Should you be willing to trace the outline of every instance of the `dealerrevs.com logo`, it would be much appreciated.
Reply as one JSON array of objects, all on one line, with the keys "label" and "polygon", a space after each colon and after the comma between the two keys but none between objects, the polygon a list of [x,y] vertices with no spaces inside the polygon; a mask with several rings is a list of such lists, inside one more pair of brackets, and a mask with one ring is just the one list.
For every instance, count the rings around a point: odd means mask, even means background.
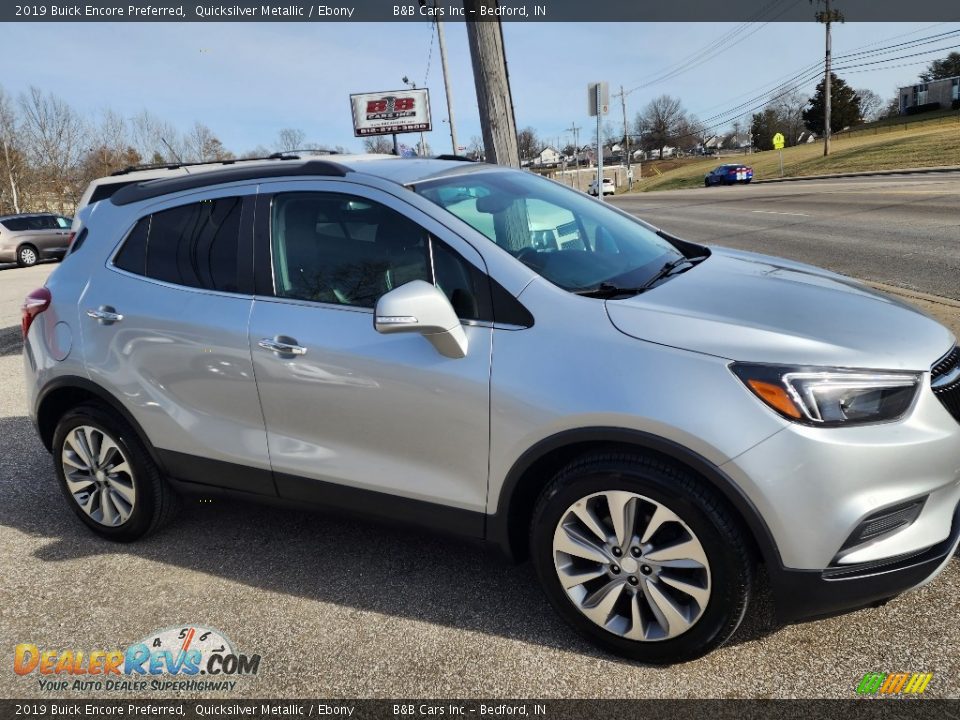
[{"label": "dealerrevs.com logo", "polygon": [[58,692],[73,690],[82,691],[233,691],[240,678],[255,676],[259,671],[261,655],[239,653],[224,634],[214,629],[196,625],[186,625],[160,630],[123,649],[49,649],[30,643],[17,644],[14,654],[14,673],[24,677],[35,677],[41,691]]}]

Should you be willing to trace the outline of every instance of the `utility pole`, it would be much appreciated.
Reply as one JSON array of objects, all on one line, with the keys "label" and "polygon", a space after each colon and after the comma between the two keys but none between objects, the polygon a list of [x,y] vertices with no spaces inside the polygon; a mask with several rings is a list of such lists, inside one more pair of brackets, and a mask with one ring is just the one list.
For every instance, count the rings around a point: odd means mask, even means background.
[{"label": "utility pole", "polygon": [[[453,103],[451,95],[451,87],[449,78],[443,22],[437,19],[436,24],[444,84],[452,149],[454,155],[459,155],[454,116]],[[436,7],[436,1],[433,6]]]},{"label": "utility pole", "polygon": [[824,112],[825,116],[824,139],[824,156],[829,156],[831,147],[831,115],[832,93],[831,87],[832,83],[831,72],[831,26],[833,22],[844,22],[844,17],[840,11],[831,9],[831,0],[824,0],[825,10],[817,13],[815,17],[818,22],[825,25],[825,68],[824,91]]},{"label": "utility pole", "polygon": [[574,147],[575,151],[574,156],[575,160],[576,180],[576,186],[579,191],[580,187],[579,158],[580,149],[579,142],[579,132],[581,128],[579,127],[573,122],[570,128],[565,129],[566,132],[572,132],[574,136]]},{"label": "utility pole", "polygon": [[[515,119],[507,69],[500,18],[495,12],[498,6],[497,0],[464,0],[464,6],[468,38],[471,54],[486,158],[487,162],[515,167],[520,166]],[[480,7],[489,8],[489,20],[480,20]]]},{"label": "utility pole", "polygon": [[628,185],[628,190],[632,188],[632,174],[631,163],[630,140],[630,135],[628,131],[625,98],[626,95],[622,85],[620,85],[620,91],[617,95],[621,98],[621,103],[623,119],[623,131],[625,144],[626,162]]}]

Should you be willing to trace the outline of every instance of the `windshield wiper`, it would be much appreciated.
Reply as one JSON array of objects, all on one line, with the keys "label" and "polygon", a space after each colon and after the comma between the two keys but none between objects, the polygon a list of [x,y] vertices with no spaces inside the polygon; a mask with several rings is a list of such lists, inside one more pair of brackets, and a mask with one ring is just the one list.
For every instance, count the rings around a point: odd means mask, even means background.
[{"label": "windshield wiper", "polygon": [[638,287],[622,287],[612,283],[604,282],[594,288],[572,291],[578,295],[588,297],[608,299],[621,296],[639,294],[651,288],[657,283],[670,276],[689,269],[706,258],[705,256],[690,258],[682,257],[666,263],[648,280]]}]

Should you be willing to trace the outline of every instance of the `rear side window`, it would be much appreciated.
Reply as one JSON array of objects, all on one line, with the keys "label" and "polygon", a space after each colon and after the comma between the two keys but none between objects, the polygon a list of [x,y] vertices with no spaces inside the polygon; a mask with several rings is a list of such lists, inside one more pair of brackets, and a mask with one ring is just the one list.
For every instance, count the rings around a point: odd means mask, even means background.
[{"label": "rear side window", "polygon": [[7,229],[13,232],[26,231],[28,226],[25,218],[11,218],[3,221],[3,226]]},{"label": "rear side window", "polygon": [[238,291],[238,247],[242,199],[234,197],[199,202],[156,213],[140,220],[129,235],[114,262],[116,266],[127,271],[174,284],[211,290],[234,292]]}]

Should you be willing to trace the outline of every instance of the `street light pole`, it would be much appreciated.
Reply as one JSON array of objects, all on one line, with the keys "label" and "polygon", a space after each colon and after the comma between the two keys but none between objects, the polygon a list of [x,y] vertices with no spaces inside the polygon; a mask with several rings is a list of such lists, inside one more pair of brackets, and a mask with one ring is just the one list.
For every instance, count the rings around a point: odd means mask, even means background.
[{"label": "street light pole", "polygon": [[448,70],[446,48],[444,30],[442,21],[436,20],[439,47],[444,83],[450,133],[453,155],[459,154],[455,125],[453,104]]}]

